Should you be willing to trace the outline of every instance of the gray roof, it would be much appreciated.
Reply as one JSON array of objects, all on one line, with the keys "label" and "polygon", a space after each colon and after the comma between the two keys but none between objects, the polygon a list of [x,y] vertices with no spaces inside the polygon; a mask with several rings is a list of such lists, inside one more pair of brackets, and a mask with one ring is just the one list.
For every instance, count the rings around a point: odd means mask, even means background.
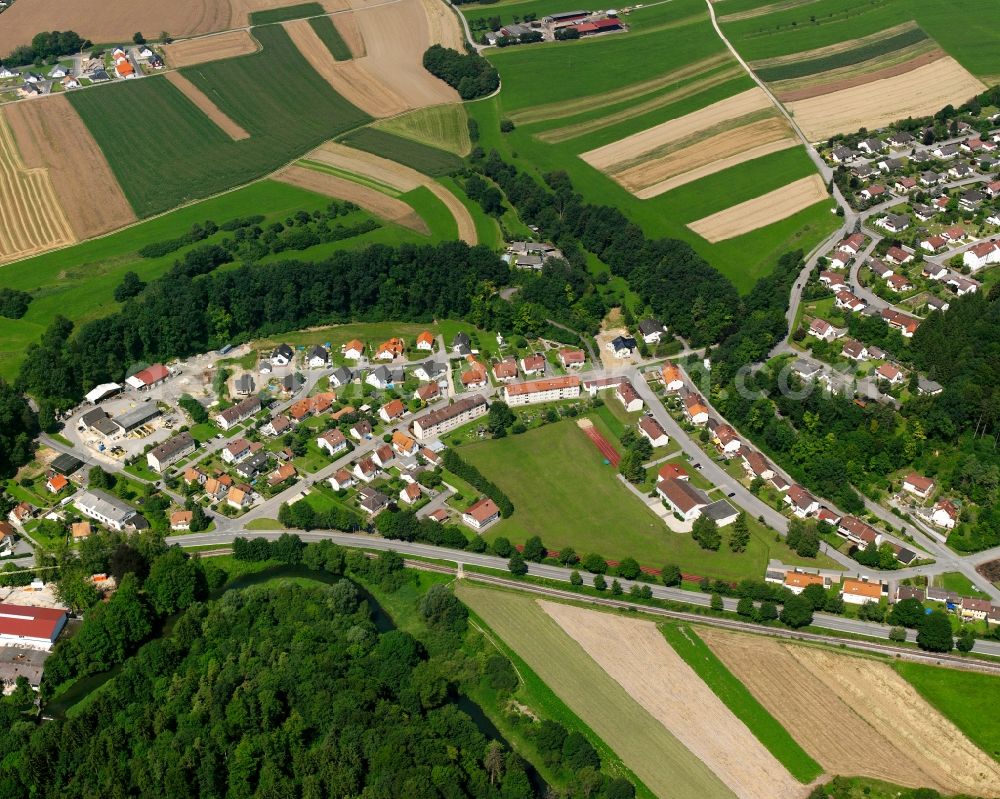
[{"label": "gray roof", "polygon": [[83,414],[80,419],[80,422],[87,427],[93,426],[95,422],[101,419],[107,418],[108,414],[101,408],[95,408]]},{"label": "gray roof", "polygon": [[371,372],[375,377],[382,382],[392,382],[392,374],[388,368],[384,366],[378,366]]},{"label": "gray roof", "polygon": [[662,323],[658,320],[654,318],[649,318],[639,322],[638,327],[641,332],[645,335],[658,332],[664,332],[665,329]]},{"label": "gray roof", "polygon": [[797,359],[792,363],[792,368],[795,373],[801,375],[806,375],[810,376],[820,372],[820,367],[802,359]]},{"label": "gray roof", "polygon": [[145,402],[140,404],[131,410],[114,418],[115,423],[127,433],[131,430],[160,415],[161,413],[155,402]]},{"label": "gray roof", "polygon": [[262,449],[237,464],[236,471],[242,475],[248,477],[252,477],[258,473],[264,466],[267,462],[267,455]]},{"label": "gray roof", "polygon": [[422,370],[429,378],[433,378],[442,375],[446,372],[445,366],[441,363],[432,360],[420,363],[414,366],[414,370]]},{"label": "gray roof", "polygon": [[319,345],[315,345],[309,352],[308,357],[309,359],[318,358],[322,359],[325,363],[329,361],[329,354],[325,348]]},{"label": "gray roof", "polygon": [[240,393],[252,393],[255,388],[255,382],[252,376],[249,373],[245,373],[236,380],[236,390]]},{"label": "gray roof", "polygon": [[922,377],[918,377],[918,389],[919,393],[932,395],[943,391],[943,386],[937,382]]},{"label": "gray roof", "polygon": [[279,344],[272,353],[272,358],[275,357],[281,356],[290,361],[294,355],[293,349],[287,344]]},{"label": "gray roof", "polygon": [[615,350],[624,349],[628,349],[633,350],[637,348],[637,343],[635,339],[631,337],[619,336],[612,340],[611,344]]},{"label": "gray roof", "polygon": [[295,391],[305,383],[305,380],[301,374],[297,373],[293,373],[283,378],[281,382],[282,388],[287,391]]},{"label": "gray roof", "polygon": [[732,517],[738,515],[738,511],[728,502],[724,499],[720,499],[702,508],[701,513],[718,522]]},{"label": "gray roof", "polygon": [[121,428],[110,417],[106,417],[95,422],[92,426],[93,429],[105,436],[113,436],[120,432]]},{"label": "gray roof", "polygon": [[77,470],[83,465],[83,461],[70,454],[59,454],[51,463],[51,468],[63,475],[67,475],[71,474]]},{"label": "gray roof", "polygon": [[342,366],[334,370],[331,376],[334,379],[341,385],[351,381],[353,378],[353,371],[346,367]]},{"label": "gray roof", "polygon": [[904,214],[893,214],[891,213],[886,215],[886,221],[892,224],[893,227],[900,228],[907,227],[910,221],[908,215]]},{"label": "gray roof", "polygon": [[189,432],[184,432],[169,439],[152,450],[151,453],[157,460],[161,461],[172,456],[188,447],[193,446],[194,441]]},{"label": "gray roof", "polygon": [[136,513],[135,509],[116,497],[99,490],[93,490],[85,493],[74,501],[79,510],[89,509],[104,517],[117,520],[122,523]]},{"label": "gray roof", "polygon": [[467,346],[471,344],[471,340],[469,336],[464,332],[460,332],[456,334],[452,341],[452,347],[458,347],[463,345]]}]

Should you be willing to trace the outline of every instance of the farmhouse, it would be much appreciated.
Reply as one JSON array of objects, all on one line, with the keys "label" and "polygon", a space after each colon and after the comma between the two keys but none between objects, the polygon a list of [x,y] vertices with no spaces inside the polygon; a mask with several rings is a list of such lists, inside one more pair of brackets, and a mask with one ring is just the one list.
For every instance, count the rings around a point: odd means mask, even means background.
[{"label": "farmhouse", "polygon": [[861,605],[871,602],[879,602],[886,590],[886,586],[880,582],[873,583],[852,578],[846,578],[842,581],[841,592],[842,598],[845,603]]},{"label": "farmhouse", "polygon": [[194,451],[196,444],[189,432],[183,432],[151,450],[147,455],[147,462],[150,468],[161,473],[171,464]]},{"label": "farmhouse", "polygon": [[136,516],[136,512],[133,508],[117,498],[101,491],[94,490],[86,493],[76,499],[74,503],[77,509],[84,515],[116,531],[122,531],[129,520]]},{"label": "farmhouse", "polygon": [[652,416],[646,415],[639,420],[638,427],[640,432],[650,443],[653,448],[665,446],[669,443],[669,437],[662,427]]},{"label": "farmhouse", "polygon": [[474,530],[481,531],[500,518],[500,512],[498,507],[494,501],[488,497],[484,497],[469,507],[462,515],[462,521]]},{"label": "farmhouse", "polygon": [[936,484],[934,480],[915,473],[910,473],[903,481],[902,488],[909,493],[922,499],[926,500],[934,491]]},{"label": "farmhouse", "polygon": [[623,380],[618,385],[615,391],[615,395],[622,404],[627,412],[633,412],[640,411],[644,405],[642,398],[639,396],[631,382],[627,380]]},{"label": "farmhouse", "polygon": [[570,368],[579,369],[584,365],[586,357],[582,349],[561,348],[558,353],[558,357],[560,362],[564,368]]},{"label": "farmhouse", "polygon": [[413,424],[414,434],[419,441],[425,441],[444,434],[467,422],[485,415],[488,410],[486,399],[480,395],[464,398],[446,407],[429,413],[415,420]]},{"label": "farmhouse", "polygon": [[2,603],[0,607],[0,644],[48,651],[64,627],[67,619],[66,611],[59,608],[45,608]]},{"label": "farmhouse", "polygon": [[656,490],[658,495],[665,501],[672,511],[680,516],[686,521],[692,521],[700,515],[703,508],[710,504],[708,497],[701,491],[690,484],[687,480],[677,479],[662,479],[657,482]]},{"label": "farmhouse", "polygon": [[580,394],[581,380],[576,376],[571,375],[552,378],[546,378],[507,385],[501,390],[501,395],[504,401],[511,407],[546,402],[578,398]]},{"label": "farmhouse", "polygon": [[800,518],[805,518],[817,512],[819,508],[819,503],[811,494],[799,485],[792,485],[786,494],[784,500],[791,508],[794,514]]},{"label": "farmhouse", "polygon": [[216,415],[215,420],[216,424],[224,431],[228,430],[245,420],[251,417],[261,410],[261,402],[259,397],[253,396],[245,399],[233,406],[223,411]]},{"label": "farmhouse", "polygon": [[142,370],[127,378],[125,382],[129,386],[138,390],[147,390],[161,384],[167,380],[170,375],[169,371],[163,364],[155,364]]}]

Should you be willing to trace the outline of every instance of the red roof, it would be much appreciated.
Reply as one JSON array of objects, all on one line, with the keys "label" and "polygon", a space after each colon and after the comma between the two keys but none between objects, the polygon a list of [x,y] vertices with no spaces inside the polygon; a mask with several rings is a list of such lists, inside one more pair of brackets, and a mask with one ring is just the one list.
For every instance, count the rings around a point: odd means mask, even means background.
[{"label": "red roof", "polygon": [[161,364],[155,364],[136,373],[134,377],[142,382],[143,384],[148,386],[166,379],[169,375],[167,368]]},{"label": "red roof", "polygon": [[0,635],[4,636],[54,640],[66,615],[66,611],[60,609],[32,607],[4,603],[0,605]]}]

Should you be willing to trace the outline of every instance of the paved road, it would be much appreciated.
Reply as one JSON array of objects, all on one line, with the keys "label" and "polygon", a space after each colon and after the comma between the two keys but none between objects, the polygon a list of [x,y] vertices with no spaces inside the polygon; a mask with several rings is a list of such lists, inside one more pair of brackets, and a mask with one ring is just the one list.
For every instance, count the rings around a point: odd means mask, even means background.
[{"label": "paved road", "polygon": [[[392,550],[404,555],[454,562],[459,565],[483,567],[507,571],[507,561],[495,556],[448,549],[428,544],[390,540],[373,535],[314,530],[309,532],[295,532],[305,541],[330,540],[342,546],[378,550]],[[868,636],[887,640],[891,628],[887,625],[819,613],[814,616],[813,626],[847,634]],[[169,537],[166,542],[187,547],[214,545],[227,546],[238,535],[276,539],[282,532],[237,531],[225,533],[219,531]],[[637,583],[650,586],[654,597],[704,607],[710,606],[710,595],[647,583]],[[527,567],[530,575],[568,583],[573,570],[557,566],[531,563]],[[973,651],[1000,657],[1000,642],[977,640]],[[737,599],[725,598],[724,603],[727,610],[735,611]],[[619,580],[626,592],[635,582],[626,580]],[[911,630],[908,635],[912,641],[914,634]]]}]

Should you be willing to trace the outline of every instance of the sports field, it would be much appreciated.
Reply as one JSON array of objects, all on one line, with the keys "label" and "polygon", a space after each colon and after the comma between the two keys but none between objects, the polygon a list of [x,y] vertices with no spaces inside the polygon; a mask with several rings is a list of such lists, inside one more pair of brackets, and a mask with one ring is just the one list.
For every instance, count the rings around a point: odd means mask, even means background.
[{"label": "sports field", "polygon": [[[269,220],[283,219],[299,209],[309,211],[325,207],[330,199],[318,194],[272,181],[263,181],[125,229],[116,233],[24,261],[12,267],[0,267],[0,286],[33,292],[34,297],[26,315],[17,321],[0,316],[0,376],[10,379],[15,376],[26,346],[40,337],[56,315],[61,314],[75,322],[82,322],[108,313],[114,308],[113,293],[126,271],[135,271],[145,282],[158,277],[189,249],[197,245],[190,245],[160,258],[147,259],[137,256],[137,250],[147,244],[172,238],[187,232],[193,224],[213,220],[219,224],[235,217],[262,214]],[[312,249],[294,253],[295,258],[321,257],[333,249],[358,247],[370,243],[426,242],[427,238],[385,222],[379,229],[355,238],[319,245]],[[202,243],[210,243],[230,234],[221,231]]]},{"label": "sports field", "polygon": [[567,706],[599,736],[645,784],[655,795],[686,799],[718,799],[734,797],[734,793],[601,667],[531,598],[459,582],[456,595],[468,605],[524,660]]},{"label": "sports field", "polygon": [[[717,552],[703,551],[689,535],[672,533],[618,478],[594,445],[573,419],[537,428],[520,435],[461,446],[460,454],[509,495],[516,509],[513,515],[493,527],[486,535],[491,539],[502,534],[518,544],[533,535],[539,535],[550,550],[571,546],[580,554],[594,552],[612,560],[634,557],[643,565],[658,568],[667,563],[677,564],[684,572],[730,580],[761,576],[769,558],[779,558],[787,563],[806,563],[782,543],[775,542],[754,519],[748,519],[752,535],[746,551],[737,555],[724,546]],[[832,562],[814,560],[809,563],[837,568]]]},{"label": "sports field", "polygon": [[[366,115],[339,96],[309,66],[280,25],[271,25],[253,30],[263,49],[259,53],[184,69],[181,73],[203,92],[225,116],[251,135],[247,140],[234,141],[164,77],[153,77],[75,93],[68,97],[103,150],[130,203],[141,218],[261,177],[325,140],[369,120]],[[171,131],[171,135],[158,137],[153,147],[146,125],[120,125],[121,118],[155,120],[157,130]]]}]

